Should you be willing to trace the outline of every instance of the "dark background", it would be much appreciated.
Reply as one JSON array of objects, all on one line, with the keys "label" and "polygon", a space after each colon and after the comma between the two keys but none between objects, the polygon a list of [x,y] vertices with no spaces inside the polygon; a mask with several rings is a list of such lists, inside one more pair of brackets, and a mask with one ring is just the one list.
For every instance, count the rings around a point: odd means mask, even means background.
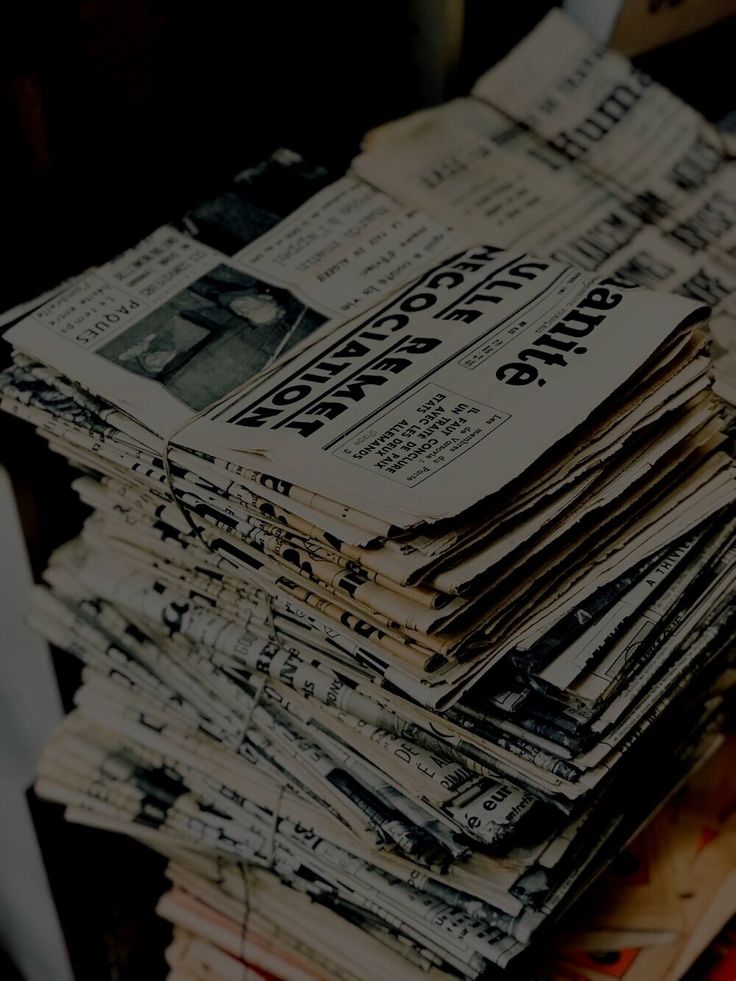
[{"label": "dark background", "polygon": [[[243,2],[167,0],[28,0],[20,5],[6,1],[0,16],[0,208],[3,250],[0,279],[0,309],[30,297],[93,264],[100,264],[226,183],[238,170],[284,145],[335,169],[345,168],[368,127],[469,90],[474,80],[521,38],[554,3],[536,0],[509,3],[467,0],[460,65],[444,80],[438,74],[422,19],[435,0],[371,0],[367,2]],[[59,809],[34,800],[33,809],[77,979],[154,979],[166,973],[162,957],[168,928],[152,914],[156,898],[164,888],[163,861],[128,840],[63,824]],[[52,549],[77,531],[84,513],[68,487],[72,472],[21,422],[1,419],[0,459],[14,479],[35,575],[39,576]],[[716,122],[736,108],[731,61],[736,47],[736,21],[732,20],[637,60],[645,69]],[[79,673],[71,658],[63,655],[54,659],[65,704],[69,707]],[[8,358],[3,344],[0,365]]]},{"label": "dark background", "polygon": [[[436,0],[371,0],[367,2],[244,2],[173,0],[27,0],[23,4],[6,3],[0,18],[0,207],[5,253],[0,280],[0,308],[32,295],[91,264],[102,262],[227,181],[238,170],[282,145],[339,168],[347,164],[367,128],[427,104],[467,92],[474,79],[519,40],[554,3],[544,0],[507,3],[467,0],[463,48],[459,68],[443,83],[436,74],[424,18]],[[702,34],[640,59],[649,71],[715,120],[734,108],[731,62],[736,32],[728,21]]]}]

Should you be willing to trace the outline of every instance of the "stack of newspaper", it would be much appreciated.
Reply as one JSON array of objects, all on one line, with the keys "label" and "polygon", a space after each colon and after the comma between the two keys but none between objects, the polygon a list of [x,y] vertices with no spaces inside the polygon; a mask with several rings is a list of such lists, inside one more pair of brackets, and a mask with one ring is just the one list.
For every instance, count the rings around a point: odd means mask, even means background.
[{"label": "stack of newspaper", "polygon": [[[625,981],[675,981],[681,979],[736,909],[736,812],[732,779],[736,741],[732,736],[717,747],[698,772],[621,854],[567,920],[551,947],[524,975],[542,981],[600,981],[613,977]],[[244,962],[253,969],[252,957],[276,976],[295,976],[295,969],[308,977],[334,977],[342,974],[329,960],[329,950],[309,950],[315,936],[339,937],[357,957],[371,956],[364,937],[353,929],[329,929],[327,912],[298,899],[291,923],[310,926],[296,937],[283,927],[283,919],[272,920],[268,937],[251,932],[246,939],[241,934],[242,907],[206,899],[207,883],[173,862],[167,871],[173,886],[159,903],[159,912],[174,924],[174,939],[167,953],[173,977],[221,977],[241,981]],[[706,974],[713,981],[729,981],[733,976],[733,941],[731,937],[720,973]],[[258,901],[261,914],[269,907],[265,894]],[[391,967],[396,976],[403,976],[400,961]],[[323,917],[325,928],[309,920],[313,916]],[[290,894],[282,888],[281,902],[287,903]],[[266,886],[266,876],[261,872],[258,886]],[[270,889],[279,890],[274,879]]]},{"label": "stack of newspaper", "polygon": [[[565,909],[712,744],[728,700],[727,671],[736,623],[736,487],[723,403],[712,394],[704,298],[654,292],[574,251],[596,214],[631,243],[658,228],[664,206],[643,213],[644,192],[632,203],[509,121],[499,144],[455,124],[452,106],[428,116],[430,136],[467,152],[476,199],[429,194],[423,211],[401,191],[403,122],[371,136],[354,172],[337,180],[286,152],[240,175],[232,187],[105,266],[90,271],[11,326],[13,365],[0,376],[0,405],[28,420],[82,472],[74,487],[92,510],[80,537],[56,551],[36,596],[33,619],[47,638],[86,664],[76,706],[43,754],[38,792],[65,803],[70,820],[129,833],[170,857],[173,888],[160,910],[180,928],[169,956],[184,977],[239,976],[243,962],[280,977],[477,976],[517,960]],[[438,161],[422,181],[429,192],[468,170]],[[590,68],[597,92],[620,81],[601,57]],[[722,262],[710,244],[693,262]],[[464,120],[484,109],[462,102]]]}]

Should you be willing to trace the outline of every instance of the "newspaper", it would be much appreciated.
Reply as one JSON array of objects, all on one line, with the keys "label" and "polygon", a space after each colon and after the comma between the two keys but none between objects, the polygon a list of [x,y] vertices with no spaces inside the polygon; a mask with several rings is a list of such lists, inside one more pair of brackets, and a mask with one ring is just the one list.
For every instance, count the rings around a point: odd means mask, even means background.
[{"label": "newspaper", "polygon": [[530,36],[476,84],[473,98],[463,99],[389,123],[369,133],[353,168],[371,184],[463,231],[504,246],[515,245],[583,268],[624,275],[652,288],[689,295],[717,309],[720,340],[714,351],[718,395],[733,404],[735,372],[731,354],[733,323],[728,298],[733,292],[734,169],[724,140],[705,120],[618,55],[606,51],[560,11],[551,11]]},{"label": "newspaper", "polygon": [[456,229],[506,247],[516,246],[591,270],[627,243],[642,226],[642,219],[614,195],[533,134],[520,128],[494,109],[474,99],[458,99],[440,107],[413,115],[369,134],[365,152],[353,161],[352,168],[369,182],[443,220]]},{"label": "newspaper", "polygon": [[[187,437],[194,448],[220,444],[233,451],[243,444],[263,454],[284,474],[328,496],[335,487],[369,513],[378,501],[391,521],[400,527],[453,516],[501,489],[574,429],[673,333],[679,324],[698,316],[698,306],[672,297],[664,301],[615,279],[599,280],[561,264],[483,246],[469,250],[430,273],[376,315],[355,321],[296,359],[261,386],[188,426]],[[633,311],[647,326],[646,333],[630,330]],[[482,465],[492,445],[495,463],[492,474]],[[459,466],[463,468],[463,486],[451,477]],[[575,390],[574,401],[559,397],[564,390]],[[631,335],[624,347],[619,336],[628,329]],[[537,410],[528,402],[534,392]]]},{"label": "newspaper", "polygon": [[[387,935],[404,937],[409,962],[473,977],[522,955],[542,920],[539,910],[560,912],[619,826],[621,816],[605,807],[606,793],[579,816],[549,818],[564,785],[588,793],[612,766],[593,753],[590,778],[580,779],[580,763],[547,739],[545,749],[502,727],[473,727],[463,705],[444,718],[398,700],[347,668],[336,647],[325,655],[318,636],[279,613],[279,606],[235,577],[211,576],[212,557],[178,514],[187,549],[178,553],[164,497],[130,495],[122,513],[90,476],[81,479],[83,491],[99,505],[81,544],[62,548],[46,576],[55,593],[38,593],[36,623],[51,640],[85,659],[84,686],[76,697],[78,707],[44,757],[38,791],[66,804],[70,819],[139,835],[154,846],[215,856],[218,870],[247,859],[248,867],[269,867],[284,884],[303,890],[383,943]],[[628,747],[636,745],[629,728],[664,712],[674,693],[661,683],[622,731]],[[145,528],[144,502],[154,505],[163,548],[159,559],[149,552],[157,537]],[[629,757],[623,746],[609,736],[619,767]],[[703,644],[694,646],[689,657],[705,665]],[[478,846],[503,850],[498,860],[484,856]],[[670,674],[676,688],[688,676]],[[544,820],[532,818],[542,805]],[[515,772],[515,783],[500,774]]]},{"label": "newspaper", "polygon": [[621,194],[652,215],[665,215],[691,194],[697,192],[728,156],[717,130],[705,122],[696,111],[633,66],[626,58],[607,50],[559,10],[552,10],[528,37],[477,82],[472,92],[532,129],[564,154],[602,177]]},{"label": "newspaper", "polygon": [[[340,606],[345,610],[353,608],[353,602],[361,597],[379,605],[386,613],[378,626],[379,620],[377,611],[363,608],[362,619],[354,621],[354,628],[361,638],[358,649],[353,649],[353,655],[361,658],[373,655],[379,655],[384,665],[381,671],[387,677],[391,677],[408,691],[416,691],[424,701],[431,693],[426,689],[411,687],[405,673],[413,664],[413,656],[401,640],[400,634],[389,623],[387,618],[394,618],[399,615],[408,617],[429,616],[430,619],[438,617],[451,617],[452,605],[445,603],[436,608],[436,598],[421,606],[419,598],[426,600],[427,596],[420,591],[415,591],[416,600],[405,597],[399,606],[400,589],[397,583],[393,583],[393,588],[379,591],[377,581],[359,577],[356,578],[357,567],[349,574],[349,578],[334,581],[323,576],[319,590],[315,575],[320,573],[320,569],[313,561],[317,554],[312,547],[309,570],[305,564],[302,571],[309,573],[305,585],[309,591],[315,594],[315,599],[321,594],[323,589],[330,589],[335,612],[333,616],[328,608],[322,605],[318,608],[332,617],[334,626],[331,634],[334,638],[334,629],[340,629],[348,626],[352,621],[345,620],[340,612]],[[232,535],[237,533],[237,545],[235,538],[231,538],[222,554],[223,568],[231,570],[235,559],[252,573],[259,569],[261,574],[266,576],[272,590],[276,584],[281,591],[286,590],[285,599],[290,602],[292,611],[294,601],[302,603],[307,595],[290,580],[285,579],[271,560],[270,555],[276,560],[281,553],[278,548],[272,554],[264,549],[265,540],[261,538],[261,532],[254,528],[255,538],[250,538],[251,544],[246,548],[241,534],[233,523],[234,510],[231,505],[210,496],[210,501],[220,510],[212,513],[214,518],[217,513],[220,531],[225,531]],[[138,547],[143,549],[143,556],[149,553],[153,539],[142,531],[146,519],[135,510],[130,518],[126,520],[126,526],[115,533],[117,540],[129,550],[133,538],[140,543]],[[159,498],[143,497],[154,507],[159,518],[163,518],[178,528],[177,535],[185,534],[185,540],[181,543],[190,549],[193,532],[176,506],[167,505]],[[458,663],[456,667],[437,676],[432,683],[436,688],[436,693],[430,696],[434,700],[443,697],[443,691],[450,685],[456,688],[459,681],[471,678],[473,673],[469,671],[470,664]],[[446,646],[455,647],[468,631],[461,635],[454,634],[445,641],[440,640],[439,635],[433,639],[432,635],[425,635],[421,640],[422,646],[430,645],[426,656],[432,658],[431,650],[442,651]],[[203,537],[210,542],[213,549],[220,549],[226,544],[222,536],[213,538],[214,526],[210,528],[200,522],[193,540]],[[289,552],[284,551],[282,556],[287,562],[288,575],[293,576],[297,571],[294,562],[298,567],[301,563],[296,545],[298,541],[290,537]],[[159,462],[154,486],[159,488],[158,493],[166,486],[165,476]],[[403,665],[402,674],[397,674],[398,667],[388,670],[387,654],[392,658],[400,658]],[[366,614],[376,621],[376,629],[370,636],[366,631]],[[195,513],[199,519],[201,513],[196,496],[190,505],[189,518]],[[278,542],[279,533],[277,527],[265,522],[260,517],[259,524],[260,530],[270,527],[274,532]],[[169,550],[176,540],[169,530],[162,539]],[[707,501],[718,499],[702,495],[709,484],[705,484],[700,494],[703,504],[707,507],[711,506]],[[718,471],[714,470],[711,483],[715,492],[718,483]],[[30,391],[35,399],[38,392],[38,382],[34,379]],[[98,495],[91,500],[100,507],[102,498]],[[304,615],[308,608],[301,606],[298,615]],[[118,504],[114,509],[117,517],[122,513]],[[338,599],[335,589],[344,594],[342,599]],[[140,476],[142,471],[134,464],[135,472]],[[99,466],[99,462],[91,461],[93,468]],[[470,621],[470,629],[477,629],[473,625],[475,621]],[[151,467],[156,467],[155,460],[151,458]],[[374,646],[374,642],[378,643],[381,652]],[[139,451],[136,455],[136,460],[141,460]],[[352,602],[346,605],[348,594]],[[28,390],[25,391],[24,399],[28,398]],[[153,531],[155,537],[159,537],[159,532]],[[334,566],[336,575],[340,575],[338,569]],[[419,636],[413,643],[419,645]],[[308,543],[305,539],[304,546],[310,548]],[[703,475],[707,477],[708,472],[707,467]],[[468,609],[472,609],[472,604],[466,604]],[[58,412],[58,401],[54,405]],[[101,447],[97,446],[95,451],[99,451]],[[706,411],[705,420],[709,417]],[[699,438],[696,433],[696,443]],[[197,494],[197,488],[192,489]],[[405,624],[411,621],[405,620]]]},{"label": "newspaper", "polygon": [[[684,188],[676,180],[702,165],[711,134],[695,114],[615,57],[589,51],[556,13],[538,31],[561,33],[570,102],[538,108],[541,93],[558,91],[535,62],[526,88],[512,52],[493,85],[528,130],[472,98],[396,122],[369,134],[351,173],[340,178],[283,150],[127,253],[85,275],[11,327],[12,364],[0,374],[0,407],[26,420],[81,473],[73,487],[91,511],[78,538],[56,551],[34,596],[33,623],[48,640],[84,662],[75,707],[43,754],[37,792],[65,805],[70,820],[135,836],[171,859],[173,888],[160,907],[180,931],[169,957],[179,975],[234,976],[244,968],[296,977],[483,976],[521,960],[711,745],[728,709],[736,624],[736,479],[723,404],[712,394],[706,317],[717,303],[715,337],[727,342],[731,325],[730,169],[724,157]],[[618,162],[617,174],[605,173],[597,150],[575,159],[559,136],[597,97],[639,85],[637,98],[601,142]],[[621,148],[646,121],[658,164],[638,181],[635,156]]]},{"label": "newspaper", "polygon": [[[346,178],[303,205],[307,215],[296,214],[250,244],[253,255],[277,250],[279,256],[267,263],[224,254],[168,225],[158,230],[129,252],[82,277],[8,331],[5,338],[16,348],[67,375],[92,392],[109,399],[161,437],[170,434],[196,412],[220,400],[324,329],[377,302],[457,246],[450,231],[428,217],[415,215],[368,186]],[[303,240],[300,229],[317,212],[321,224],[312,221],[303,254],[295,244]],[[332,306],[319,297],[328,289]]]},{"label": "newspaper", "polygon": [[[136,780],[141,781],[145,767],[141,770],[145,759],[149,760],[149,766],[166,766],[168,775],[167,805],[163,808],[153,805],[152,794],[160,798],[161,790],[154,792],[154,784],[147,780],[141,783],[141,790],[145,792],[145,810],[141,811],[138,821],[148,828],[162,828],[164,824],[171,827],[173,833],[178,834],[187,829],[187,834],[196,833],[198,841],[212,840],[220,850],[231,854],[234,843],[241,842],[237,847],[244,847],[249,839],[242,837],[243,832],[237,830],[230,819],[226,825],[221,825],[222,817],[217,818],[217,812],[225,808],[225,813],[243,815],[243,807],[250,808],[241,801],[235,811],[225,806],[226,798],[237,802],[241,798],[232,794],[238,794],[237,788],[241,784],[237,782],[223,796],[221,791],[218,799],[217,811],[212,809],[212,805],[208,803],[206,813],[199,807],[190,814],[189,806],[186,802],[189,791],[184,792],[180,780],[186,772],[186,783],[200,788],[198,795],[204,794],[204,801],[216,799],[211,797],[215,787],[211,780],[218,767],[227,765],[221,751],[215,752],[214,746],[209,749],[204,745],[208,738],[203,734],[197,737],[187,736],[176,724],[164,723],[164,718],[156,706],[157,700],[140,692],[136,700],[135,712],[120,716],[114,697],[115,688],[121,691],[128,689],[132,681],[129,670],[122,668],[120,657],[123,646],[114,649],[108,647],[106,657],[112,656],[115,667],[109,682],[103,684],[101,677],[96,672],[86,675],[88,688],[83,689],[77,699],[80,710],[98,726],[102,725],[108,730],[112,724],[124,738],[134,740],[133,747],[137,742],[149,748],[141,758],[141,749],[124,750],[129,762],[124,759],[118,749],[111,755],[104,750],[96,756],[101,766],[95,777],[95,806],[100,808],[100,802],[112,802],[119,814],[121,807],[131,808],[131,816],[138,812],[144,800],[139,791],[129,798],[129,804],[124,804],[123,787],[111,784],[111,780],[124,781],[127,774],[131,774],[130,766],[135,765],[137,774]],[[92,761],[89,750],[83,750],[84,743],[79,746],[77,737],[77,743],[66,743],[65,748],[49,753],[42,776],[48,766],[49,779],[55,774],[58,781],[59,767],[63,765],[66,775],[63,783],[68,784],[71,779],[69,771],[75,771],[74,761],[82,749],[85,762],[79,772],[81,776]],[[74,795],[68,790],[62,791],[59,785],[55,791],[52,783],[41,783],[40,788],[43,792],[61,796],[68,803],[72,803],[79,807],[86,793],[84,784],[76,777],[72,783],[76,790]],[[258,790],[258,785],[264,786],[262,776],[254,784],[249,782],[248,801],[270,801],[272,807],[275,799],[273,791],[267,792],[265,798]],[[286,829],[295,803],[290,795],[279,803],[280,818],[277,826]],[[160,639],[158,644],[149,646],[149,656],[155,656],[157,676],[161,677],[165,669],[164,663],[167,659],[163,654]],[[56,623],[60,620],[58,606],[44,600],[46,630],[51,621],[47,618],[54,614]],[[136,632],[126,629],[120,636],[123,645],[127,647],[133,639],[141,637],[140,628]],[[84,723],[80,731],[81,720],[72,718],[66,728],[81,733],[90,724]],[[188,772],[191,764],[200,774],[204,771],[209,777],[209,792],[205,792],[201,776]],[[346,829],[340,832],[340,825],[333,822],[331,834],[346,835],[354,840],[355,831]],[[259,838],[253,840],[255,848],[263,850],[267,845],[262,831]],[[87,617],[94,612],[95,616],[101,615],[102,611],[98,603],[93,610],[87,603]],[[508,792],[500,795],[497,789],[492,792],[498,802],[506,803]],[[269,750],[261,738],[255,742],[273,758],[273,749]],[[192,688],[190,679],[188,694],[189,699],[193,696],[199,700],[196,687]],[[331,851],[326,842],[321,851],[327,859]],[[243,754],[243,745],[236,739],[231,753],[239,746],[239,752]],[[305,828],[306,814],[301,814],[299,826]],[[105,645],[110,642],[101,636],[101,650],[105,652]],[[137,753],[139,762],[135,764],[130,755],[131,751]],[[192,761],[182,770],[183,762],[172,763],[175,760],[187,760]],[[326,815],[322,814],[320,820],[324,835]],[[87,643],[83,648],[88,658],[92,648]],[[112,624],[109,616],[105,621],[109,635]],[[143,650],[138,639],[139,665]],[[176,683],[181,692],[185,676]],[[224,719],[222,713],[226,703],[222,703],[218,714]],[[469,881],[466,875],[462,881],[467,890]],[[304,771],[300,770],[299,783],[304,781]],[[230,766],[227,771],[233,773],[233,777],[227,777],[229,783],[234,777],[234,772]],[[99,796],[104,785],[108,785],[103,797]],[[452,884],[453,878],[451,874],[446,881],[448,886]],[[177,658],[181,658],[182,650],[181,646],[176,653]],[[377,887],[379,882],[372,876],[373,883]],[[390,867],[396,872],[395,864],[391,862]],[[214,762],[222,756],[222,764]],[[488,950],[485,943],[479,949]],[[212,722],[205,722],[205,727],[211,726]],[[281,755],[280,759],[285,763],[286,757]],[[501,956],[499,949],[493,956]],[[250,719],[255,722],[255,711]],[[223,696],[227,689],[220,689]],[[236,693],[232,689],[230,699]],[[273,855],[281,855],[278,849]],[[419,888],[416,880],[413,888]],[[238,765],[242,772],[243,762]],[[126,636],[131,640],[122,640]],[[480,889],[480,882],[475,886]],[[80,747],[75,750],[72,745]],[[282,699],[279,704],[285,705]],[[260,729],[256,722],[256,730]]]}]

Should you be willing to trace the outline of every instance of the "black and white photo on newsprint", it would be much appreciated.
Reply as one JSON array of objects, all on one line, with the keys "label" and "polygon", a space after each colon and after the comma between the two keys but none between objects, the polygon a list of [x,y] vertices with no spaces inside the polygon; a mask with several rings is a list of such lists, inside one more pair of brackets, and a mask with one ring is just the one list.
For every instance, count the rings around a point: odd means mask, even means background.
[{"label": "black and white photo on newsprint", "polygon": [[159,382],[171,393],[192,409],[199,411],[245,382],[308,336],[325,322],[325,317],[307,307],[286,290],[277,288],[222,263],[99,349],[100,355],[130,371]]}]

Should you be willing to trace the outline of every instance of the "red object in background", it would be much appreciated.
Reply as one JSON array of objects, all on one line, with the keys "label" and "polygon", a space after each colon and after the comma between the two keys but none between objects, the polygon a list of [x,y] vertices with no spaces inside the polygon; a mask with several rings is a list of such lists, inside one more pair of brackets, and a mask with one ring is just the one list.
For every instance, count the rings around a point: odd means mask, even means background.
[{"label": "red object in background", "polygon": [[590,969],[617,979],[623,978],[629,968],[639,953],[639,949],[625,949],[620,951],[604,952],[571,952],[566,955],[568,961],[581,967]]},{"label": "red object in background", "polygon": [[724,956],[718,965],[703,976],[703,981],[736,981],[736,948],[732,948],[724,952]]}]

